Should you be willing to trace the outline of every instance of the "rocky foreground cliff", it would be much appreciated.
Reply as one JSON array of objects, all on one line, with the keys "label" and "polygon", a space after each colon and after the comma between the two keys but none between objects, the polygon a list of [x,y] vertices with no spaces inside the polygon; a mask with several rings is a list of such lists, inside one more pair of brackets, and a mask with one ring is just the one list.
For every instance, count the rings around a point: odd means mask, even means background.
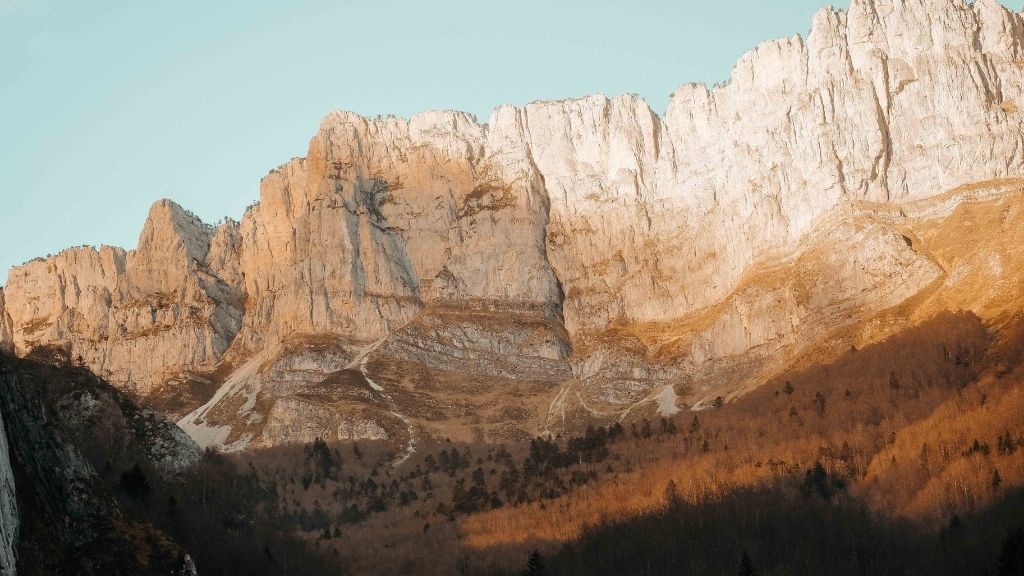
[{"label": "rocky foreground cliff", "polygon": [[128,510],[110,488],[110,477],[129,461],[158,477],[174,478],[200,459],[199,448],[177,426],[151,409],[141,408],[122,393],[82,369],[54,366],[49,357],[46,363],[14,358],[0,351],[0,505],[0,574],[6,576],[121,574],[195,576],[193,562],[170,536]]},{"label": "rocky foreground cliff", "polygon": [[[470,439],[519,437],[652,412],[670,414],[744,393],[810,350],[826,355],[868,343],[943,309],[971,309],[997,332],[1022,284],[1018,236],[1024,159],[1024,18],[992,0],[853,0],[848,13],[825,7],[815,17],[808,36],[766,42],[742,57],[725,86],[684,85],[673,94],[663,119],[637,96],[598,97],[497,107],[486,124],[458,111],[369,119],[341,111],[326,116],[305,155],[274,169],[261,183],[260,200],[241,217],[211,228],[169,200],[154,204],[135,250],[81,247],[13,268],[0,295],[0,343],[22,355],[48,345],[175,417],[200,444],[232,449],[297,441],[378,438],[412,451],[422,433]],[[968,245],[951,231],[981,233],[964,220],[973,209],[994,225]]]}]

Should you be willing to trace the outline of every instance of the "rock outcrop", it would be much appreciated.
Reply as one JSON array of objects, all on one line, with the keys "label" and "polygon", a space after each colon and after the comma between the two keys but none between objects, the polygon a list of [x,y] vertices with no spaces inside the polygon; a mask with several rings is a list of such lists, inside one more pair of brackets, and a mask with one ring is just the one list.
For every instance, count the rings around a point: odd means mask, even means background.
[{"label": "rock outcrop", "polygon": [[17,497],[15,492],[14,475],[8,452],[9,448],[3,421],[2,414],[0,414],[0,576],[16,576],[16,551],[20,524],[17,507]]},{"label": "rock outcrop", "polygon": [[[195,574],[187,555],[166,534],[128,513],[97,474],[89,455],[91,451],[101,465],[111,466],[113,457],[146,464],[171,475],[176,471],[161,455],[192,453],[193,462],[198,455],[195,444],[180,432],[172,440],[156,432],[144,433],[144,429],[175,426],[159,418],[155,424],[145,410],[134,405],[121,393],[84,370],[43,364],[0,354],[0,414],[6,434],[0,434],[0,559],[4,574]],[[92,409],[80,410],[74,403],[88,397]],[[140,422],[150,418],[149,426]]]},{"label": "rock outcrop", "polygon": [[[466,437],[522,436],[586,421],[621,418],[645,402],[669,411],[744,392],[804,350],[936,286],[948,272],[942,261],[914,244],[890,209],[933,197],[965,184],[1020,175],[1024,158],[1024,18],[992,0],[853,0],[847,13],[826,7],[815,16],[809,36],[766,42],[742,57],[724,86],[684,85],[673,94],[663,119],[637,96],[600,97],[497,107],[486,124],[458,111],[371,119],[340,111],[325,116],[305,155],[272,171],[261,183],[260,201],[238,222],[209,228],[166,200],[154,206],[135,250],[77,248],[12,270],[0,304],[0,339],[21,353],[55,344],[107,378],[184,416],[181,424],[203,444],[237,448],[316,438],[389,438],[410,450],[423,431]],[[956,207],[948,203],[931,207],[941,217]]]},{"label": "rock outcrop", "polygon": [[6,313],[5,308],[4,290],[0,287],[0,352],[12,353],[14,349],[13,343],[14,337],[10,316]]},{"label": "rock outcrop", "polygon": [[11,270],[5,292],[6,317],[13,336],[8,342],[21,354],[43,346],[59,346],[74,360],[92,368],[95,372],[144,396],[151,386],[181,370],[213,368],[236,334],[242,317],[242,294],[237,273],[237,224],[229,221],[217,228],[210,228],[169,200],[153,205],[140,237],[138,249],[130,252],[105,246],[98,250],[89,247],[71,248],[47,259],[38,259]]}]

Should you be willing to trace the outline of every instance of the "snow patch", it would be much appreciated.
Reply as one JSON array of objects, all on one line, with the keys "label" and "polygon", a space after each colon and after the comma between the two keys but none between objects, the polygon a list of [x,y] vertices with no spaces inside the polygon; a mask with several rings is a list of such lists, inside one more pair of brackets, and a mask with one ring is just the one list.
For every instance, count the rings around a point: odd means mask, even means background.
[{"label": "snow patch", "polygon": [[681,411],[676,404],[678,398],[672,385],[667,385],[655,399],[658,409],[659,414],[665,417],[669,417],[679,413]]},{"label": "snow patch", "polygon": [[244,416],[250,414],[255,409],[257,397],[262,387],[261,382],[257,379],[249,388],[245,402],[239,409],[238,414]]},{"label": "snow patch", "polygon": [[359,371],[363,376],[366,381],[372,389],[378,392],[384,392],[384,388],[372,380],[367,373],[367,367],[368,355],[363,356],[359,363]]},{"label": "snow patch", "polygon": [[[564,384],[549,405],[546,421],[547,425],[551,423],[552,416],[560,417],[563,426],[566,420],[566,415],[565,400],[570,390],[570,384]],[[551,433],[548,426],[542,433],[550,435]]]},{"label": "snow patch", "polygon": [[[356,367],[371,388],[380,394],[389,404],[393,405],[390,395],[386,394],[384,388],[378,384],[368,375],[367,366],[369,355],[381,345],[384,343],[387,338],[386,336],[368,346],[356,357],[350,365],[350,367]],[[405,454],[394,462],[393,465],[397,466],[403,463],[416,451],[415,438],[415,428],[407,417],[395,411],[391,411],[390,413],[401,420],[406,426],[409,435],[409,439],[406,446]]]},{"label": "snow patch", "polygon": [[226,445],[221,448],[221,451],[227,453],[245,451],[251,442],[253,435],[247,432],[242,435],[236,442]]},{"label": "snow patch", "polygon": [[[250,382],[253,378],[258,377],[258,369],[269,356],[269,352],[265,352],[256,355],[234,372],[231,375],[208,402],[180,420],[178,424],[202,449],[223,447],[232,432],[232,426],[212,426],[206,423],[206,417],[211,410],[226,398],[234,396],[246,390],[246,386],[250,385],[246,401],[238,413],[247,415],[255,406],[255,401],[260,387],[258,382]],[[252,406],[246,410],[251,402]]]},{"label": "snow patch", "polygon": [[409,438],[406,449],[405,455],[399,459],[395,461],[394,465],[397,466],[403,463],[416,451],[415,446],[415,430],[408,418],[394,411],[390,413],[402,420],[406,426],[409,434]]},{"label": "snow patch", "polygon": [[187,422],[182,421],[179,425],[196,443],[202,449],[221,447],[230,435],[232,430],[232,426],[210,426],[204,423]]}]

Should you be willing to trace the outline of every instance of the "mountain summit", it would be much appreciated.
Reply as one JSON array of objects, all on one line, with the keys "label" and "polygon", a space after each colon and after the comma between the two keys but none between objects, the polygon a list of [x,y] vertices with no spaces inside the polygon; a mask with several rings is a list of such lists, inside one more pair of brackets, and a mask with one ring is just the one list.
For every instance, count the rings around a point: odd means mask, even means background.
[{"label": "mountain summit", "polygon": [[169,200],[152,207],[135,250],[75,248],[12,269],[0,297],[0,345],[21,354],[50,347],[171,415],[202,445],[233,449],[326,439],[387,439],[411,452],[422,435],[467,439],[519,438],[654,413],[668,415],[740,396],[808,355],[827,357],[880,340],[904,325],[944,310],[971,310],[997,335],[1013,300],[1021,297],[1021,239],[1024,148],[1024,19],[993,0],[854,0],[846,13],[826,7],[815,16],[809,36],[766,42],[741,57],[725,86],[684,85],[673,94],[664,119],[636,96],[601,96],[496,108],[486,124],[460,112],[429,112],[406,119],[333,112],[324,118],[305,155],[274,169],[261,183],[260,200],[237,221],[210,227]]}]

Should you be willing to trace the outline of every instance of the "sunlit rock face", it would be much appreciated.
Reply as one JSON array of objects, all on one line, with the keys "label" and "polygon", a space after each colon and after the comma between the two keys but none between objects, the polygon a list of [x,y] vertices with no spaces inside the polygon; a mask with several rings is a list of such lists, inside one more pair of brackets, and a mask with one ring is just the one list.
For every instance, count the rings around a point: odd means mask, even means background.
[{"label": "sunlit rock face", "polygon": [[[413,450],[417,434],[435,433],[453,437],[515,437],[634,414],[649,404],[664,412],[743,392],[795,354],[936,284],[948,270],[905,235],[908,223],[892,216],[892,207],[925,200],[962,185],[1020,175],[1024,154],[1024,128],[1017,105],[1024,105],[1024,21],[993,0],[854,0],[848,12],[825,8],[815,16],[808,36],[766,42],[742,57],[723,86],[683,85],[673,94],[663,119],[637,96],[595,97],[496,108],[485,125],[464,112],[430,112],[405,119],[334,112],[324,118],[304,158],[293,159],[263,178],[259,202],[236,222],[209,228],[167,200],[154,206],[135,250],[77,248],[12,270],[0,304],[0,340],[20,352],[54,344],[113,381],[162,403],[191,382],[209,394],[181,402],[184,427],[205,444],[240,448],[316,438],[386,438]],[[933,205],[930,218],[951,212],[959,200]]]},{"label": "sunlit rock face", "polygon": [[217,228],[207,226],[175,204],[165,200],[152,206],[135,251],[106,247],[97,250],[90,247],[72,248],[46,259],[39,259],[11,269],[5,292],[6,320],[12,328],[14,349],[21,355],[41,346],[56,346],[63,349],[70,360],[86,365],[113,382],[142,394],[167,375],[183,369],[212,368],[235,336],[242,318],[242,294],[237,271],[237,224],[229,222]]}]

